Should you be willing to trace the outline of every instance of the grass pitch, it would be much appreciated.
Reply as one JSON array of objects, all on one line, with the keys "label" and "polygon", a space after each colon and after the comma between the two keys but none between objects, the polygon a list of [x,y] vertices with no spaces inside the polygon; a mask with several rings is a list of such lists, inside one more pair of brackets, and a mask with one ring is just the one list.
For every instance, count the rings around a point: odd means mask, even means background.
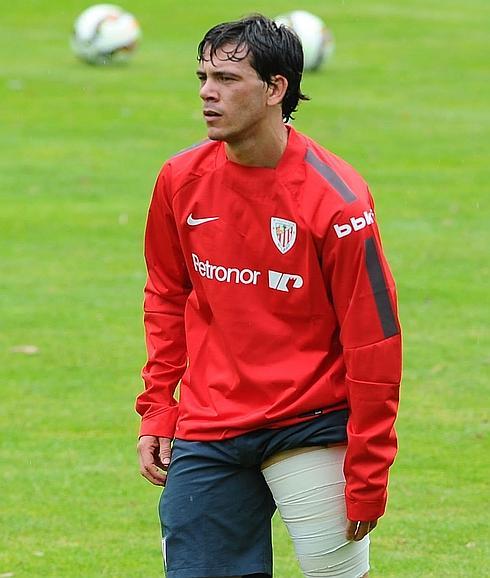
[{"label": "grass pitch", "polygon": [[[138,421],[131,408],[142,385],[138,375],[145,358],[140,307],[144,277],[142,237],[149,196],[158,168],[169,155],[204,136],[195,77],[195,45],[210,25],[256,10],[272,15],[300,6],[289,0],[231,3],[215,0],[181,3],[123,2],[140,20],[144,35],[140,49],[130,66],[99,69],[76,62],[67,45],[73,20],[88,4],[78,0],[27,0],[3,8],[0,24],[0,197],[1,318],[0,335],[1,398],[0,413],[0,577],[33,578],[156,578],[162,574],[156,504],[159,492],[139,477],[134,450]],[[392,472],[388,514],[373,534],[372,577],[390,578],[482,577],[488,564],[488,440],[488,259],[488,114],[488,0],[362,0],[321,2],[307,0],[301,6],[325,18],[335,34],[338,50],[329,68],[305,77],[304,88],[313,100],[301,106],[295,126],[350,161],[370,182],[387,253],[398,283],[405,340],[405,370],[399,423],[400,453]],[[275,562],[277,578],[300,578],[282,523],[275,519]]]}]

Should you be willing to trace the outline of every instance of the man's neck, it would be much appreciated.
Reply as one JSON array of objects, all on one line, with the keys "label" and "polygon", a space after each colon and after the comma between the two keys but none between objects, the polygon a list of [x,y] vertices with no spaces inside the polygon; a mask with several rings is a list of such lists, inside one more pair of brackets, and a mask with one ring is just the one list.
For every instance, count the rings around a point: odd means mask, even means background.
[{"label": "man's neck", "polygon": [[255,167],[275,168],[279,162],[287,146],[288,136],[288,132],[286,127],[281,121],[281,124],[270,127],[266,134],[259,138],[255,135],[249,138],[241,139],[240,142],[226,142],[225,145],[228,159],[240,165]]}]

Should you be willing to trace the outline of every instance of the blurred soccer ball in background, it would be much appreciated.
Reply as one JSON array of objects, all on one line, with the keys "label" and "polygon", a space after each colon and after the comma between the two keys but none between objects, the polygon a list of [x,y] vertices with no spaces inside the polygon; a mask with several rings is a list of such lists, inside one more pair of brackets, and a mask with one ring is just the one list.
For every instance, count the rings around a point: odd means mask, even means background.
[{"label": "blurred soccer ball in background", "polygon": [[315,15],[303,10],[298,10],[277,16],[274,20],[278,24],[283,24],[294,30],[302,42],[304,54],[304,69],[310,71],[317,70],[322,64],[327,62],[332,57],[335,45],[333,35],[327,28],[323,20]]},{"label": "blurred soccer ball in background", "polygon": [[74,52],[79,58],[91,64],[109,64],[115,62],[123,62],[128,60],[134,51],[141,34],[139,23],[132,14],[115,5],[109,4],[99,4],[92,6],[81,13],[75,21],[71,45]]}]

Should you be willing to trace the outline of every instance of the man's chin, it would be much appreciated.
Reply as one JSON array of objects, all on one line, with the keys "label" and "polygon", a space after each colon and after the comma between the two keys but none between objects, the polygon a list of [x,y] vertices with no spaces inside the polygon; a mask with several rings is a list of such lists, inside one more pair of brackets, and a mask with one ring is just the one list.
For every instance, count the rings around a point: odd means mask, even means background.
[{"label": "man's chin", "polygon": [[217,141],[222,141],[226,140],[225,136],[222,132],[222,131],[217,130],[210,128],[212,129],[208,129],[208,137],[210,140]]}]

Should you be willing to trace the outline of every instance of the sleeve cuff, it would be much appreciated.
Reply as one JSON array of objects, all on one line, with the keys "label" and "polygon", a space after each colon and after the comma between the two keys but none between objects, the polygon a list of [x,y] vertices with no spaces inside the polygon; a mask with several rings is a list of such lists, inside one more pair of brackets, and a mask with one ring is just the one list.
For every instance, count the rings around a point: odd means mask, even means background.
[{"label": "sleeve cuff", "polygon": [[386,499],[381,501],[375,501],[359,502],[346,497],[347,518],[352,521],[369,521],[376,520],[384,514],[386,506]]},{"label": "sleeve cuff", "polygon": [[174,406],[157,411],[145,414],[142,419],[139,432],[139,436],[152,435],[150,436],[163,437],[173,439],[175,434],[176,424],[178,416],[178,406]]}]

